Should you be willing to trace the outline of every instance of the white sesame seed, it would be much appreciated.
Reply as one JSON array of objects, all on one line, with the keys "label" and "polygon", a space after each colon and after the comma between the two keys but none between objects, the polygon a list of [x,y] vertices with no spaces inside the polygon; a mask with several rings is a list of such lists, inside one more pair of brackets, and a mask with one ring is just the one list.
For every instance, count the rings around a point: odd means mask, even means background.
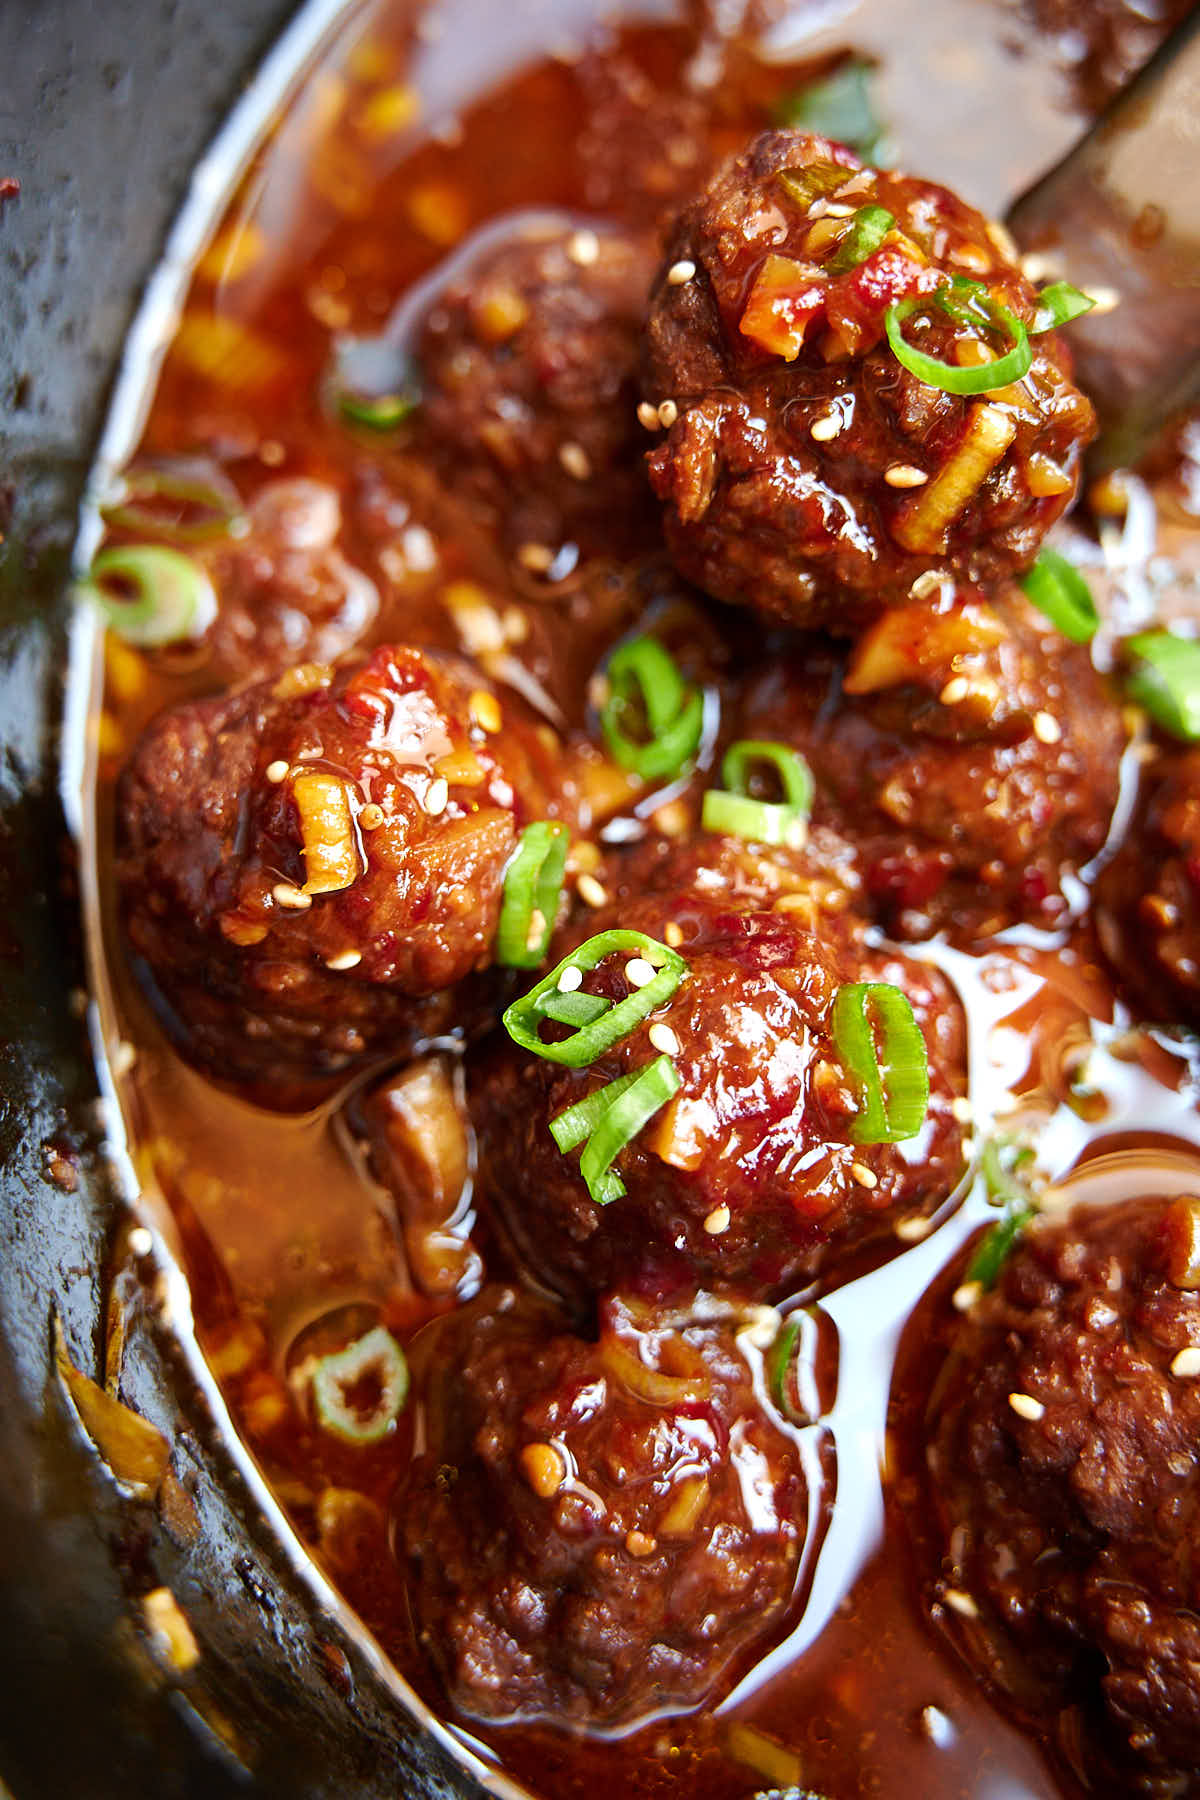
[{"label": "white sesame seed", "polygon": [[853,1162],[850,1168],[850,1173],[856,1183],[867,1189],[875,1189],[878,1185],[878,1178],[870,1168],[860,1162]]},{"label": "white sesame seed", "polygon": [[573,478],[582,481],[587,480],[591,474],[591,464],[586,452],[581,445],[575,442],[566,442],[559,447],[559,461],[565,472]]},{"label": "white sesame seed", "polygon": [[332,971],[340,972],[355,968],[362,960],[362,954],[360,950],[351,948],[326,959],[325,966]]},{"label": "white sesame seed", "polygon": [[1200,1374],[1200,1347],[1185,1347],[1177,1353],[1170,1366],[1170,1374],[1182,1378],[1192,1378]]},{"label": "white sesame seed", "polygon": [[666,944],[672,948],[677,948],[684,942],[684,935],[681,927],[674,921],[668,921],[664,928],[663,936]]},{"label": "white sesame seed", "polygon": [[696,266],[693,260],[684,258],[677,261],[668,269],[666,279],[669,284],[675,286],[684,285],[692,280],[696,272]]},{"label": "white sesame seed", "polygon": [[668,431],[678,419],[678,406],[674,399],[668,398],[661,402],[658,408],[658,419],[661,426]]},{"label": "white sesame seed", "polygon": [[928,1218],[918,1215],[900,1218],[894,1226],[894,1234],[901,1242],[919,1242],[929,1235],[933,1224]]},{"label": "white sesame seed", "polygon": [[415,573],[428,572],[436,567],[438,559],[437,546],[430,532],[424,526],[414,525],[405,529],[401,536],[401,553],[409,570]]},{"label": "white sesame seed", "polygon": [[674,1030],[664,1022],[657,1022],[650,1026],[648,1034],[649,1042],[655,1049],[668,1056],[674,1056],[680,1053],[681,1047],[680,1041]]},{"label": "white sesame seed", "polygon": [[884,473],[885,483],[893,488],[904,489],[919,487],[927,482],[929,476],[915,465],[899,463],[890,466]]},{"label": "white sesame seed", "polygon": [[954,1292],[952,1302],[956,1310],[966,1313],[970,1311],[983,1294],[983,1284],[975,1279],[962,1284]]},{"label": "white sesame seed", "polygon": [[642,426],[649,431],[657,431],[660,427],[658,408],[651,403],[644,401],[637,406],[637,417]]},{"label": "white sesame seed", "polygon": [[567,244],[567,256],[579,266],[590,266],[598,260],[600,249],[599,239],[593,230],[583,229],[573,233]]},{"label": "white sesame seed", "polygon": [[941,589],[944,579],[940,571],[930,569],[925,571],[913,581],[909,590],[911,597],[918,600],[928,598]]},{"label": "white sesame seed", "polygon": [[1020,1417],[1030,1422],[1037,1422],[1044,1417],[1046,1409],[1044,1404],[1031,1395],[1021,1392],[1013,1392],[1008,1395],[1008,1403],[1013,1411]]},{"label": "white sesame seed", "polygon": [[838,413],[827,413],[817,418],[810,427],[810,435],[816,442],[827,442],[839,435],[843,428],[843,420]]},{"label": "white sesame seed", "polygon": [[267,780],[274,784],[279,784],[285,780],[289,772],[289,763],[283,759],[276,759],[269,764],[265,772]]},{"label": "white sesame seed", "polygon": [[958,1589],[949,1588],[943,1591],[943,1601],[951,1610],[968,1619],[979,1619],[979,1610],[977,1604],[970,1595]]},{"label": "white sesame seed", "polygon": [[568,993],[576,991],[582,987],[584,978],[582,970],[573,964],[568,964],[562,971],[556,983],[557,991],[564,993]]},{"label": "white sesame seed", "polygon": [[1062,731],[1059,722],[1052,714],[1040,710],[1034,717],[1033,725],[1034,733],[1039,742],[1049,746],[1061,741]]},{"label": "white sesame seed", "polygon": [[129,1250],[134,1257],[142,1257],[150,1254],[153,1247],[153,1238],[149,1229],[143,1226],[137,1226],[130,1231],[128,1240]]},{"label": "white sesame seed", "polygon": [[852,206],[836,202],[830,201],[826,203],[825,216],[833,218],[844,218],[851,217],[858,209]]},{"label": "white sesame seed", "polygon": [[546,573],[554,563],[554,551],[548,546],[537,543],[525,543],[517,549],[517,559],[523,567],[534,573]]},{"label": "white sesame seed", "polygon": [[939,694],[939,702],[946,706],[953,706],[962,702],[967,696],[970,690],[969,682],[965,676],[959,675],[948,680]]},{"label": "white sesame seed", "polygon": [[1116,288],[1099,284],[1084,290],[1093,303],[1093,316],[1102,316],[1113,311],[1120,303],[1122,297]]},{"label": "white sesame seed", "polygon": [[931,1704],[924,1707],[920,1716],[922,1729],[926,1737],[939,1749],[947,1749],[954,1743],[956,1735],[952,1721],[942,1710]]},{"label": "white sesame seed", "polygon": [[438,816],[446,809],[449,797],[449,786],[444,778],[438,777],[429,784],[424,797],[423,804],[425,812],[430,816]]},{"label": "white sesame seed", "polygon": [[956,1096],[951,1103],[951,1114],[958,1123],[968,1124],[972,1121],[973,1115],[972,1103],[967,1096]]},{"label": "white sesame seed", "polygon": [[704,1230],[710,1235],[719,1235],[728,1229],[731,1219],[730,1209],[725,1205],[720,1205],[711,1212],[704,1220]]},{"label": "white sesame seed", "polygon": [[594,876],[584,873],[578,876],[576,886],[580,898],[591,908],[600,908],[607,904],[609,897],[608,892]]},{"label": "white sesame seed", "polygon": [[278,905],[290,909],[299,911],[308,910],[312,904],[312,898],[293,884],[280,881],[272,889],[272,895]]},{"label": "white sesame seed", "polygon": [[655,969],[644,957],[634,957],[625,965],[624,974],[630,985],[640,989],[648,985],[655,977]]}]

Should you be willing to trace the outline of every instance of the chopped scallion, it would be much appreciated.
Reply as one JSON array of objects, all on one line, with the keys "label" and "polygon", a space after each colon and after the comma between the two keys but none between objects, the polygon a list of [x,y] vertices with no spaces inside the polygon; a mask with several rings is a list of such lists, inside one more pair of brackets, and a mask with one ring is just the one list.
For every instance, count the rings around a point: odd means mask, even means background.
[{"label": "chopped scallion", "polygon": [[216,615],[217,598],[207,573],[186,555],[162,545],[147,546],[114,546],[96,556],[86,577],[77,586],[77,594],[99,604],[114,631],[129,642],[148,648],[200,637]]},{"label": "chopped scallion", "polygon": [[846,145],[868,160],[875,157],[882,135],[881,127],[873,109],[870,87],[873,70],[870,64],[857,57],[844,63],[826,78],[810,83],[791,94],[781,102],[777,112],[778,122],[785,127],[800,128]]},{"label": "chopped scallion", "polygon": [[[673,995],[687,971],[687,963],[670,948],[638,931],[615,929],[598,934],[576,948],[525,995],[512,1003],[503,1015],[503,1024],[520,1048],[569,1067],[585,1067],[626,1036],[653,1011]],[[580,1006],[564,1008],[562,1002],[580,999],[579,994],[562,994],[558,983],[567,967],[588,974],[609,957],[621,954],[644,960],[657,970],[652,979],[640,987],[633,987],[624,998],[586,1019]],[[571,1037],[555,1042],[545,1042],[539,1033],[544,1020],[556,1016],[559,1023],[573,1027]],[[599,996],[581,996],[590,1001]]]},{"label": "chopped scallion", "polygon": [[1031,1204],[1010,1207],[1005,1216],[989,1229],[971,1258],[964,1277],[966,1283],[975,1284],[986,1290],[993,1287],[1019,1238],[1036,1210]]},{"label": "chopped scallion", "polygon": [[[803,848],[814,790],[811,772],[802,755],[783,744],[764,740],[739,740],[729,747],[722,762],[722,788],[706,791],[702,806],[703,829],[765,844]],[[784,794],[783,802],[765,801],[748,792],[755,764],[768,766],[776,772]]]},{"label": "chopped scallion", "polygon": [[148,464],[129,468],[122,473],[118,495],[100,509],[106,525],[176,543],[195,543],[244,533],[247,523],[236,488],[219,470],[205,471],[186,465],[176,469]]},{"label": "chopped scallion", "polygon": [[859,1111],[850,1128],[850,1136],[857,1143],[899,1142],[917,1135],[925,1119],[929,1097],[928,1055],[923,1035],[906,995],[889,983],[848,983],[838,988],[831,1011],[831,1030],[836,1049],[859,1094]]},{"label": "chopped scallion", "polygon": [[394,430],[418,408],[421,397],[419,381],[411,360],[398,346],[386,338],[345,338],[337,341],[331,381],[332,397],[341,415],[349,421],[376,431]]},{"label": "chopped scallion", "polygon": [[832,275],[845,273],[864,262],[882,243],[895,224],[894,216],[883,207],[876,205],[868,205],[859,209],[850,222],[849,228],[833,255],[824,265],[826,272]]},{"label": "chopped scallion", "polygon": [[[703,732],[703,697],[698,687],[686,682],[670,653],[655,639],[643,635],[618,647],[606,667],[610,691],[601,712],[601,724],[606,742],[616,762],[648,781],[676,776],[696,752]],[[646,736],[633,736],[630,727],[637,729],[630,717],[641,710]]]},{"label": "chopped scallion", "polygon": [[1047,546],[1042,548],[1034,565],[1020,581],[1028,598],[1066,638],[1075,643],[1087,643],[1099,627],[1099,615],[1089,586],[1076,567],[1058,552]]},{"label": "chopped scallion", "polygon": [[681,1079],[669,1057],[662,1055],[639,1070],[611,1082],[551,1121],[550,1129],[559,1148],[564,1152],[584,1142],[579,1168],[595,1204],[604,1205],[626,1193],[625,1184],[611,1165],[616,1157],[681,1086]]},{"label": "chopped scallion", "polygon": [[564,825],[541,820],[525,828],[505,872],[502,902],[496,938],[496,961],[504,967],[535,968],[545,955],[558,911],[570,836]]},{"label": "chopped scallion", "polygon": [[799,1350],[805,1314],[793,1313],[783,1324],[765,1360],[765,1370],[769,1391],[779,1413],[789,1423],[796,1426],[809,1426],[815,1421],[800,1401],[797,1377],[797,1354]]},{"label": "chopped scallion", "polygon": [[[323,1358],[314,1368],[311,1379],[315,1415],[322,1428],[352,1445],[363,1446],[379,1442],[392,1428],[406,1404],[410,1376],[404,1354],[390,1333],[380,1325],[343,1350]],[[355,1394],[358,1389],[367,1390],[364,1405],[356,1404]]]},{"label": "chopped scallion", "polygon": [[1161,630],[1138,634],[1126,640],[1123,648],[1132,665],[1126,683],[1129,694],[1170,734],[1186,741],[1200,740],[1200,642]]},{"label": "chopped scallion", "polygon": [[1035,335],[1057,328],[1090,311],[1097,304],[1094,300],[1068,282],[1058,281],[1044,288],[1038,295],[1038,309],[1030,332]]},{"label": "chopped scallion", "polygon": [[956,395],[972,395],[990,392],[1023,378],[1032,365],[1033,353],[1026,326],[1008,309],[989,299],[986,303],[986,323],[993,329],[1002,329],[1013,339],[1011,350],[998,358],[981,365],[952,365],[915,348],[903,337],[903,323],[914,311],[937,303],[952,316],[962,319],[969,310],[973,323],[975,310],[983,304],[976,295],[972,301],[963,299],[952,287],[929,295],[917,295],[889,304],[884,316],[885,330],[894,355],[905,368],[926,384]]}]

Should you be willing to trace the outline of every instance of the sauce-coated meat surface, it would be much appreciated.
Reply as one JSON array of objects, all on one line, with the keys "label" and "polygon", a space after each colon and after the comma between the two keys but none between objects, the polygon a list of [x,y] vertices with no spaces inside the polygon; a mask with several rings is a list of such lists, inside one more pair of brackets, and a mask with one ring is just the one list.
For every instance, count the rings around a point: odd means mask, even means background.
[{"label": "sauce-coated meat surface", "polygon": [[1193,1026],[1200,1022],[1200,751],[1168,752],[1151,766],[1141,812],[1125,845],[1101,875],[1096,892],[1097,929],[1104,949],[1137,1010],[1159,1021],[1182,1020]]},{"label": "sauce-coated meat surface", "polygon": [[720,599],[751,605],[798,625],[849,632],[941,574],[977,581],[1028,568],[1047,529],[1074,495],[1082,450],[1094,431],[1093,409],[1071,382],[1067,354],[1053,333],[1034,335],[1032,363],[1018,388],[996,387],[979,399],[943,391],[901,365],[885,338],[885,315],[892,303],[914,303],[908,329],[917,350],[943,364],[985,363],[1000,356],[1004,309],[1026,329],[1036,329],[1037,301],[1002,234],[944,188],[907,176],[867,169],[845,148],[801,132],[768,133],[723,167],[700,198],[683,212],[671,236],[648,316],[644,386],[652,403],[672,402],[677,416],[650,461],[650,481],[663,502],[666,539],[683,574]]}]

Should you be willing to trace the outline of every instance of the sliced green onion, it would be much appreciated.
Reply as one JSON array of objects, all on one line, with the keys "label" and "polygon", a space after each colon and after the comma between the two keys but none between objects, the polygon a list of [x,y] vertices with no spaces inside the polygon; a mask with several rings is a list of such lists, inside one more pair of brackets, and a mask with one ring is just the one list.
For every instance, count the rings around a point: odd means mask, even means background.
[{"label": "sliced green onion", "polygon": [[1075,643],[1085,643],[1091,640],[1100,625],[1099,615],[1089,586],[1077,568],[1058,552],[1043,546],[1033,567],[1021,579],[1021,585],[1028,598],[1066,638]]},{"label": "sliced green onion", "polygon": [[793,169],[779,171],[778,181],[791,200],[806,210],[812,205],[813,201],[836,190],[854,175],[855,171],[840,163],[821,160]]},{"label": "sliced green onion", "polygon": [[[699,689],[685,681],[671,654],[655,639],[643,636],[618,647],[606,668],[611,691],[601,711],[601,727],[614,760],[646,781],[674,777],[697,751],[703,731],[703,698]],[[648,736],[640,741],[626,732],[625,717],[639,699]]]},{"label": "sliced green onion", "polygon": [[1032,1193],[1020,1175],[1020,1170],[1035,1159],[1033,1150],[1011,1134],[999,1134],[988,1139],[981,1154],[980,1168],[990,1197],[996,1204],[1026,1208],[1032,1205]]},{"label": "sliced green onion", "polygon": [[86,577],[77,586],[77,593],[101,606],[113,630],[127,641],[142,646],[157,646],[201,636],[217,612],[216,596],[207,573],[183,553],[164,546],[117,546],[102,551],[95,559]]},{"label": "sliced green onion", "polygon": [[961,318],[965,304],[950,292],[947,303],[942,297],[946,290],[939,290],[937,294],[912,296],[889,305],[883,318],[889,343],[898,361],[924,383],[949,393],[967,395],[987,393],[1021,379],[1028,371],[1034,358],[1026,326],[1006,308],[993,301],[988,302],[986,322],[996,328],[1002,328],[1013,338],[1013,346],[1006,354],[987,364],[961,367],[944,362],[915,348],[903,336],[902,323],[915,311],[936,301],[953,316],[956,307]]},{"label": "sliced green onion", "polygon": [[578,1165],[594,1202],[602,1206],[625,1194],[625,1184],[612,1166],[613,1161],[679,1088],[682,1080],[669,1057],[664,1055],[635,1072],[614,1081],[551,1121],[551,1130],[560,1149],[566,1150],[587,1139]]},{"label": "sliced green onion", "polygon": [[800,1402],[796,1354],[799,1346],[805,1318],[803,1313],[794,1313],[785,1321],[765,1360],[765,1372],[770,1393],[778,1411],[787,1422],[796,1426],[807,1426],[814,1423],[813,1417]]},{"label": "sliced green onion", "polygon": [[823,265],[827,273],[835,275],[844,273],[864,262],[882,243],[895,224],[894,216],[883,207],[876,205],[867,205],[858,210],[833,256]]},{"label": "sliced green onion", "polygon": [[1096,301],[1064,280],[1050,284],[1037,295],[1038,309],[1030,332],[1034,335],[1062,326],[1093,309]]},{"label": "sliced green onion", "polygon": [[868,160],[874,157],[883,132],[872,105],[870,86],[873,69],[869,63],[857,58],[845,63],[828,77],[804,86],[784,99],[777,110],[778,122],[783,126],[803,129],[849,146]]},{"label": "sliced green onion", "polygon": [[1200,643],[1162,630],[1138,634],[1125,641],[1123,652],[1134,661],[1126,683],[1129,694],[1169,733],[1186,741],[1200,740]]},{"label": "sliced green onion", "polygon": [[569,833],[564,825],[542,820],[525,828],[505,872],[502,901],[496,939],[496,960],[501,966],[524,968],[536,967],[545,956],[559,907],[563,876],[569,845]]},{"label": "sliced green onion", "polygon": [[992,1288],[1017,1242],[1037,1209],[1029,1202],[1023,1205],[1011,1207],[1003,1218],[988,1230],[969,1262],[964,1279],[967,1284],[975,1284],[986,1290]]},{"label": "sliced green onion", "polygon": [[[314,1369],[311,1380],[316,1419],[324,1429],[348,1443],[359,1446],[377,1443],[391,1430],[404,1407],[409,1389],[409,1372],[404,1354],[390,1333],[380,1325],[343,1350],[323,1358]],[[354,1390],[364,1386],[368,1387],[372,1400],[365,1408],[354,1403]]]},{"label": "sliced green onion", "polygon": [[859,1111],[850,1128],[853,1141],[860,1143],[898,1142],[916,1136],[925,1120],[929,1097],[928,1057],[925,1041],[906,995],[889,983],[849,983],[838,988],[831,1011],[832,1036],[841,1061],[859,1091]]},{"label": "sliced green onion", "polygon": [[[635,930],[614,929],[594,936],[572,952],[524,996],[513,1002],[504,1013],[502,1022],[514,1041],[522,1048],[551,1061],[572,1067],[585,1067],[629,1034],[638,1024],[673,995],[687,971],[687,962],[665,945]],[[634,988],[622,999],[580,1025],[570,1037],[558,1042],[544,1042],[540,1035],[541,1024],[562,1001],[573,998],[559,991],[559,981],[568,967],[588,974],[610,956],[624,954],[647,961],[657,972],[644,987]],[[558,990],[557,1000],[546,1000]],[[574,1024],[568,1016],[559,1022]]]},{"label": "sliced green onion", "polygon": [[564,993],[555,991],[543,996],[537,1003],[537,1009],[542,1016],[558,1023],[578,1027],[592,1023],[611,1008],[613,1002],[603,997],[575,991]]},{"label": "sliced green onion", "polygon": [[370,396],[342,393],[339,397],[339,409],[343,416],[350,421],[376,431],[394,430],[415,411],[420,401],[420,395],[415,389],[378,396]]},{"label": "sliced green onion", "polygon": [[416,371],[409,357],[386,337],[338,340],[330,384],[339,413],[350,421],[376,431],[393,430],[405,421],[420,405],[421,393]]},{"label": "sliced green onion", "polygon": [[[787,746],[773,741],[739,740],[729,747],[722,762],[722,788],[707,790],[702,801],[702,825],[705,830],[768,845],[803,848],[814,790],[812,774],[803,756]],[[767,764],[777,772],[784,794],[784,802],[766,802],[748,793],[754,764]]]},{"label": "sliced green onion", "polygon": [[244,533],[247,523],[235,485],[216,470],[209,474],[147,465],[128,469],[121,475],[120,495],[99,509],[107,525],[184,544]]}]

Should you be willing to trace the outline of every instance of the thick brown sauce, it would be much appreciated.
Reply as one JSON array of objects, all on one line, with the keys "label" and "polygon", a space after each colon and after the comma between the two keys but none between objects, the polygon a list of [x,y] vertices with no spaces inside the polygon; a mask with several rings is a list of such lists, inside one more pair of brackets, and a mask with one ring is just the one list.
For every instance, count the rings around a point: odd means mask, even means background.
[{"label": "thick brown sauce", "polygon": [[[167,355],[141,448],[162,454],[220,442],[244,496],[280,473],[311,473],[347,492],[358,471],[389,454],[331,421],[318,398],[333,331],[377,332],[405,289],[484,219],[520,206],[584,207],[588,174],[576,154],[577,76],[569,56],[534,62],[458,113],[452,103],[408,123],[375,136],[363,121],[382,116],[401,83],[426,93],[445,57],[419,41],[409,70],[405,22],[359,16],[304,86],[241,184],[191,287],[183,339]],[[542,1730],[496,1729],[487,1738],[497,1763],[547,1800],[595,1792],[723,1800],[798,1784],[830,1799],[904,1793],[940,1800],[1063,1793],[1035,1746],[991,1709],[968,1672],[935,1642],[914,1604],[907,1547],[885,1519],[879,1473],[894,1340],[922,1291],[987,1212],[976,1195],[928,1239],[825,1300],[841,1340],[833,1419],[837,1489],[807,1611],[731,1710],[656,1723],[617,1743],[579,1742]],[[293,1423],[283,1376],[333,1308],[361,1305],[412,1335],[432,1311],[411,1286],[386,1199],[363,1175],[338,1124],[338,1095],[314,1113],[266,1114],[190,1072],[170,1051],[127,971],[107,919],[117,1034],[138,1048],[124,1091],[139,1174],[148,1193],[167,1197],[202,1339],[248,1440],[299,1529],[402,1669],[436,1708],[438,1692],[414,1646],[383,1520],[403,1443],[370,1452],[340,1450]],[[1085,933],[1062,945],[1002,948],[979,960],[937,952],[962,989],[974,1027],[972,1088],[979,1131],[1010,1109],[1045,1121],[1040,1165],[1054,1179],[1099,1150],[1157,1143],[1200,1149],[1191,1070],[1171,1050],[1112,1025],[1112,999]],[[1004,56],[999,41],[1012,15],[980,7],[934,71],[903,50],[907,10],[877,4],[818,39],[820,50],[899,39],[885,89],[907,160],[905,107],[912,107],[921,171],[963,183],[971,197],[998,206],[1073,130],[1051,62]],[[139,729],[158,708],[217,685],[221,672],[163,654],[149,662],[112,645],[101,744],[100,835],[109,829],[112,777]],[[947,78],[960,100],[989,67],[1011,103],[1042,101],[1020,153],[984,156],[977,119],[964,162],[941,122],[940,158],[927,147],[930,108],[916,122],[916,89]],[[386,635],[455,644],[439,593],[451,577],[495,575],[487,553],[443,544],[443,562],[387,611]],[[796,84],[798,69],[738,65],[743,79],[723,85],[713,141],[723,151],[761,123],[775,94]],[[187,319],[210,314],[256,334],[232,353],[236,380],[199,368],[187,352]],[[679,81],[683,34],[650,27],[621,33],[621,44],[665,91]],[[1085,1100],[1069,1092],[1077,1051],[1094,1037]],[[1187,591],[1159,569],[1160,610],[1188,610]],[[329,1511],[329,1488],[358,1493]]]}]

